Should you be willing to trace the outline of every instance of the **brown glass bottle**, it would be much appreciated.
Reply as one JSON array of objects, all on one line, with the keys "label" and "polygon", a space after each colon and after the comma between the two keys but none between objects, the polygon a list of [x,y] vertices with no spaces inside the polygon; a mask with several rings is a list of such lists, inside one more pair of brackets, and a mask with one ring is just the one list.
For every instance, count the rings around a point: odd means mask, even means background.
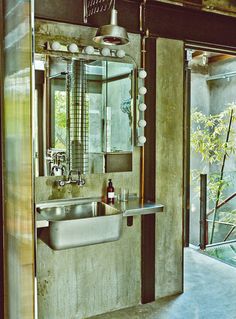
[{"label": "brown glass bottle", "polygon": [[114,188],[112,184],[112,180],[110,178],[108,183],[107,190],[107,203],[110,204],[114,204]]}]

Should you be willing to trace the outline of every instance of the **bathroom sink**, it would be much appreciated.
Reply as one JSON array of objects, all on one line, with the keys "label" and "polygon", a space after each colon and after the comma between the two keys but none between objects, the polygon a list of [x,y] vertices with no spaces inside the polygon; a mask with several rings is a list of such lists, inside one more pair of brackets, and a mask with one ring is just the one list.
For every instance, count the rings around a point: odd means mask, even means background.
[{"label": "bathroom sink", "polygon": [[122,213],[118,210],[102,202],[96,201],[91,201],[80,200],[71,202],[67,201],[55,201],[37,205],[37,211],[41,218],[45,219],[49,224],[46,230],[48,234],[48,245],[55,250],[59,250],[106,242],[118,240],[121,236],[122,224]]}]

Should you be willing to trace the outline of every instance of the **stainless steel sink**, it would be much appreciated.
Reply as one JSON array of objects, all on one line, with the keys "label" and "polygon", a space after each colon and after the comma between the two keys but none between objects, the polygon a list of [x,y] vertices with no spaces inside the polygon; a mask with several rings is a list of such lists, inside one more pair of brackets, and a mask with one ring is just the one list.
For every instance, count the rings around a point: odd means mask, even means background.
[{"label": "stainless steel sink", "polygon": [[46,230],[48,234],[48,245],[55,250],[59,250],[94,244],[118,240],[120,238],[122,229],[122,213],[113,207],[102,202],[94,201],[79,200],[77,201],[54,201],[37,205],[37,210],[41,217],[50,223]]}]

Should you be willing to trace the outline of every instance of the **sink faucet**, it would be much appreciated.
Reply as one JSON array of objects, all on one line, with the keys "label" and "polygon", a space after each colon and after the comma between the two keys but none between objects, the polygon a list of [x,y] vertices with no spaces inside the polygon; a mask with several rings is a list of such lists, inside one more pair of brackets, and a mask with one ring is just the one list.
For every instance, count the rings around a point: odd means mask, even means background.
[{"label": "sink faucet", "polygon": [[[83,186],[85,184],[85,180],[86,179],[82,178],[82,173],[81,175],[80,171],[70,170],[68,175],[67,180],[60,180],[56,182],[58,186],[62,187],[68,184],[77,184],[79,186]],[[78,179],[74,180],[72,176],[73,171],[78,173]]]}]

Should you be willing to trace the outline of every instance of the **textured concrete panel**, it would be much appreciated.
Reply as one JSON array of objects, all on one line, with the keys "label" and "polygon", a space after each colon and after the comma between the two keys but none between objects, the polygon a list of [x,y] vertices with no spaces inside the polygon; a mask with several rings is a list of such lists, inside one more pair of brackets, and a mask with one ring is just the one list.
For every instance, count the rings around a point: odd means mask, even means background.
[{"label": "textured concrete panel", "polygon": [[[38,238],[37,243],[37,270],[38,292],[38,305],[39,319],[81,319],[94,315],[138,304],[140,300],[141,288],[141,272],[140,267],[141,263],[140,246],[141,234],[140,217],[135,217],[133,227],[127,227],[125,217],[123,225],[123,233],[121,239],[115,242],[83,247],[61,251],[53,251]],[[112,179],[116,191],[121,187],[128,187],[130,192],[139,194],[140,166],[140,149],[135,147],[133,153],[133,171],[129,172],[102,174],[90,174],[85,176],[86,183],[82,188],[75,185],[68,185],[62,188],[58,187],[55,182],[62,177],[36,177],[35,182],[35,203],[52,199],[83,197],[105,197],[108,178]],[[66,24],[36,20],[36,33],[41,33],[40,37],[51,35],[51,36],[60,35],[60,37],[78,37],[84,41],[90,41],[97,29]],[[132,43],[125,48],[126,52],[132,55],[138,65],[140,58],[140,35],[130,35]]]},{"label": "textured concrete panel", "polygon": [[53,251],[40,240],[38,240],[37,268],[38,278],[38,297],[39,319],[63,319],[67,318],[82,319],[97,314],[138,304],[140,299],[140,217],[135,217],[133,227],[127,227],[125,218],[124,220],[122,238],[119,241],[102,244],[94,245],[61,251]]},{"label": "textured concrete panel", "polygon": [[[106,312],[138,304],[140,302],[141,286],[140,288],[141,274],[140,266],[141,264],[140,245],[141,235],[140,217],[135,217],[133,227],[127,227],[125,217],[124,219],[122,236],[120,240],[114,242],[83,247],[61,251],[53,251],[45,244],[40,240],[37,241],[37,266],[39,319],[63,319],[67,318],[79,319]],[[35,190],[36,190],[36,202],[51,199],[77,197],[84,197],[101,196],[105,195],[108,178],[112,178],[116,192],[120,186],[127,186],[131,193],[139,193],[139,149],[135,148],[133,159],[133,172],[105,174],[93,174],[85,176],[86,183],[82,188],[75,185],[68,185],[61,189],[55,185],[55,180],[62,177],[40,177],[36,178]]]},{"label": "textured concrete panel", "polygon": [[156,127],[156,201],[165,205],[165,213],[156,217],[156,298],[171,295],[182,291],[182,210],[183,192],[182,188],[183,182],[183,74],[184,52],[183,42],[179,41],[159,38],[157,42],[157,102]]}]

